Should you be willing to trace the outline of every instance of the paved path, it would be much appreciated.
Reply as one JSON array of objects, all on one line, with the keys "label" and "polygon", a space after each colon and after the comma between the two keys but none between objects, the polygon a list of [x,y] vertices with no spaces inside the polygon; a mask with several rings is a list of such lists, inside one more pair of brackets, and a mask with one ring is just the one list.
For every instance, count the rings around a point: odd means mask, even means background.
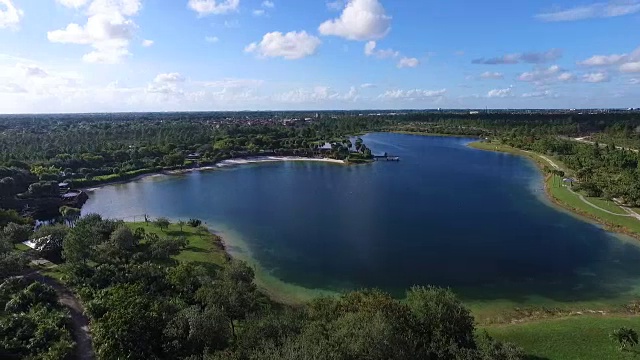
[{"label": "paved path", "polygon": [[95,360],[95,355],[92,344],[89,327],[89,320],[84,314],[84,307],[71,291],[66,287],[58,282],[54,279],[42,275],[38,272],[33,272],[25,275],[25,278],[29,278],[52,287],[58,295],[60,303],[68,309],[71,317],[71,325],[76,346],[76,354],[75,359],[80,360]]},{"label": "paved path", "polygon": [[[568,138],[571,139],[571,140],[587,144],[591,144],[592,145],[596,143],[585,139],[588,139],[585,137],[579,137],[581,138]],[[638,149],[626,148],[618,146],[616,146],[616,149],[620,150],[624,150],[631,151],[638,153],[639,151]],[[607,147],[608,145],[603,143],[599,143],[600,147]]]},{"label": "paved path", "polygon": [[627,212],[630,216],[634,217],[639,220],[640,220],[640,214],[639,214],[632,209],[628,207],[622,206],[620,206],[623,210]]},{"label": "paved path", "polygon": [[[578,193],[577,193],[570,188],[567,188],[570,192],[579,197],[581,201],[582,201],[588,205],[599,210],[612,215],[624,217],[634,217],[629,212],[626,214],[618,214],[602,208],[590,202],[582,195]],[[640,215],[636,214],[637,215],[639,220],[640,220]]]}]

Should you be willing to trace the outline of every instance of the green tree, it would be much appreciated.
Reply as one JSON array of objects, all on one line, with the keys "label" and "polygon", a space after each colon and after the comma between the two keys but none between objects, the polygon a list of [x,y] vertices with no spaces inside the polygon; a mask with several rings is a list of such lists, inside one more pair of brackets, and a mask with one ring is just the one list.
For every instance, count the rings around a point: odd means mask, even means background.
[{"label": "green tree", "polygon": [[16,243],[21,243],[29,239],[33,233],[33,227],[30,225],[21,225],[14,223],[10,223],[2,229],[1,234],[4,238],[10,241],[15,244]]},{"label": "green tree", "polygon": [[38,251],[39,255],[44,258],[55,262],[62,260],[63,243],[65,238],[69,232],[69,228],[65,225],[58,224],[54,225],[46,225],[42,226],[36,230],[33,236],[36,251]]},{"label": "green tree", "polygon": [[154,222],[154,225],[158,227],[163,231],[165,231],[169,227],[171,223],[168,219],[164,217],[159,217],[161,218],[157,218]]},{"label": "green tree", "polygon": [[183,227],[188,223],[184,222],[186,221],[180,220],[177,223],[177,224],[180,228],[180,231],[183,232]]}]

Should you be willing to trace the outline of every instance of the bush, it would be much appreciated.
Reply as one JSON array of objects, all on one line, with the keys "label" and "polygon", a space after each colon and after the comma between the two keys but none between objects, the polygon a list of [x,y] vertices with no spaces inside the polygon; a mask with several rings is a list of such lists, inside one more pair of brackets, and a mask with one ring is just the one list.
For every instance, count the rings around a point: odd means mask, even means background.
[{"label": "bush", "polygon": [[188,225],[192,227],[196,228],[202,224],[202,221],[198,219],[191,219],[188,221]]}]

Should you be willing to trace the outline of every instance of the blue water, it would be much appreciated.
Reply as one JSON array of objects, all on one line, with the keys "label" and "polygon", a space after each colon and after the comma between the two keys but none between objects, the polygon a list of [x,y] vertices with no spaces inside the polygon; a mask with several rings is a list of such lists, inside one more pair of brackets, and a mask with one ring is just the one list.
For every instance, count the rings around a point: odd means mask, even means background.
[{"label": "blue water", "polygon": [[541,175],[529,161],[520,157],[471,149],[466,146],[470,139],[371,133],[363,139],[376,152],[385,152],[402,157],[402,162],[384,162],[350,167],[321,163],[274,163],[243,166],[226,170],[149,178],[133,183],[105,187],[92,193],[82,213],[96,212],[108,217],[140,220],[142,214],[186,219],[194,217],[232,229],[242,240],[247,252],[267,273],[285,282],[306,288],[338,291],[377,286],[400,296],[409,286],[431,284],[452,287],[468,298],[522,300],[533,296],[562,301],[608,299],[635,291],[640,277],[640,248],[631,241],[624,241],[594,225],[554,208],[544,201]]}]

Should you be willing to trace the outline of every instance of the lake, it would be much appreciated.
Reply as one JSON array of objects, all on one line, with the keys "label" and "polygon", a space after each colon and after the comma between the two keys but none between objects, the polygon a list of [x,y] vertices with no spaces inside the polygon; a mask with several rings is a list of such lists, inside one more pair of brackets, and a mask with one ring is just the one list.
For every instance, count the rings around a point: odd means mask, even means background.
[{"label": "lake", "polygon": [[306,162],[268,163],[174,176],[149,177],[132,183],[104,187],[91,193],[82,213],[99,213],[106,217],[141,221],[143,214],[179,219],[200,218],[223,235],[231,253],[253,264],[263,285],[292,297],[373,287],[381,288],[400,297],[409,286],[429,284],[452,287],[466,299],[477,301],[506,301],[510,303],[605,301],[631,297],[640,291],[640,249],[635,242],[617,237],[599,227],[553,207],[545,198],[541,174],[529,160],[512,155],[475,150],[466,146],[472,139],[391,134],[371,134],[362,138],[375,153],[385,152],[402,157],[400,162],[385,162],[356,166]]}]

